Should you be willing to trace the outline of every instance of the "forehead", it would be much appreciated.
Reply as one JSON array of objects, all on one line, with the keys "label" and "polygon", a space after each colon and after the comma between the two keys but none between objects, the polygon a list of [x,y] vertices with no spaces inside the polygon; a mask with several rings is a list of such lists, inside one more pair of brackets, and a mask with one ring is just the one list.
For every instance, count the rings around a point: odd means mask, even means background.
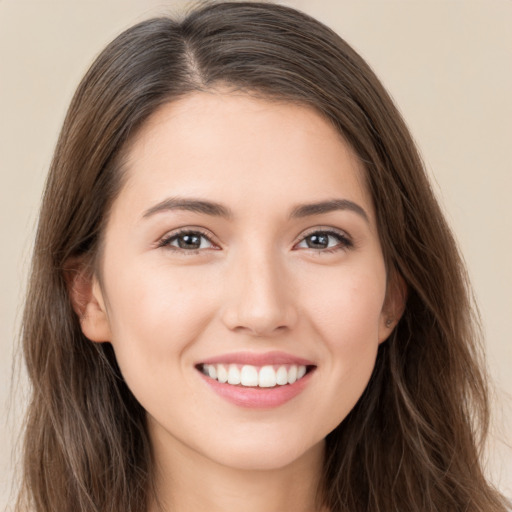
[{"label": "forehead", "polygon": [[161,200],[163,195],[219,196],[219,200],[225,200],[245,206],[258,203],[257,198],[284,202],[287,197],[298,202],[324,200],[338,194],[348,194],[350,199],[365,203],[365,207],[372,213],[371,200],[365,182],[365,169],[352,149],[330,122],[312,108],[301,105],[257,98],[243,93],[225,93],[216,91],[193,93],[177,101],[164,105],[150,117],[134,139],[127,151],[125,161],[125,187],[132,196],[136,195],[146,203]]}]

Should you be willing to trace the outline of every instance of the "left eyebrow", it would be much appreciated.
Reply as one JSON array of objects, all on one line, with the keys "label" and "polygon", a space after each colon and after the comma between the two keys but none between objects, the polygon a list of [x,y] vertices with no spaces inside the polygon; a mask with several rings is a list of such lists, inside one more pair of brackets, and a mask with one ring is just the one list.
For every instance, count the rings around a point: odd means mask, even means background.
[{"label": "left eyebrow", "polygon": [[224,206],[218,203],[197,199],[173,197],[164,200],[144,212],[143,218],[147,218],[157,213],[166,211],[177,210],[185,210],[208,215],[228,218],[232,218],[232,212]]},{"label": "left eyebrow", "polygon": [[299,218],[328,213],[339,210],[346,210],[351,211],[359,215],[369,224],[369,217],[365,210],[361,206],[354,202],[346,199],[333,199],[331,200],[306,204],[296,206],[292,211],[289,218]]}]

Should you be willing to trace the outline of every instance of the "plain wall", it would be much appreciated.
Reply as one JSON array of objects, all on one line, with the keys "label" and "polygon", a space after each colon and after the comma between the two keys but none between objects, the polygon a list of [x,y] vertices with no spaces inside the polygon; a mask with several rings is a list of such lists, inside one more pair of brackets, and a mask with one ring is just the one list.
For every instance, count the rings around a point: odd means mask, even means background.
[{"label": "plain wall", "polygon": [[[332,27],[368,60],[395,99],[419,145],[436,190],[465,256],[483,318],[490,369],[496,386],[496,425],[491,444],[489,470],[498,487],[512,497],[512,316],[512,92],[512,0],[289,0],[286,4],[300,8]],[[10,488],[13,477],[12,452],[24,403],[22,376],[15,399],[9,404],[13,354],[17,349],[16,339],[24,287],[42,188],[60,126],[75,87],[96,54],[119,32],[138,21],[154,15],[178,12],[188,2],[140,0],[0,0],[0,351],[0,440],[0,510],[11,501]]]}]

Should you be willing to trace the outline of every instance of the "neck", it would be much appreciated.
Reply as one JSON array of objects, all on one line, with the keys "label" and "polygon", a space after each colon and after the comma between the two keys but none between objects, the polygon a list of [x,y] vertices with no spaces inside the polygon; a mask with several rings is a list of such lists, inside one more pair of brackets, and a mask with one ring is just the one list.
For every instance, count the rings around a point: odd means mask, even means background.
[{"label": "neck", "polygon": [[155,463],[153,498],[147,512],[183,512],[188,511],[203,512],[281,512],[291,510],[295,512],[326,512],[317,502],[317,491],[321,483],[321,479],[324,451],[323,443],[318,444],[289,464],[284,467],[268,469],[241,469],[219,464],[186,447],[172,443],[171,447],[153,443]]}]

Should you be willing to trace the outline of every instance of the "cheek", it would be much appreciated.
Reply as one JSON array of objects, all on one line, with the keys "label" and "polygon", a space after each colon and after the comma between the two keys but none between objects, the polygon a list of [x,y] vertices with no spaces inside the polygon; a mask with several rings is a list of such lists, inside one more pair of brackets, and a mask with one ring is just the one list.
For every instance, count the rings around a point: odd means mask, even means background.
[{"label": "cheek", "polygon": [[156,362],[169,362],[176,361],[176,356],[193,342],[214,313],[214,301],[208,292],[209,287],[205,286],[204,277],[188,269],[174,272],[164,266],[147,267],[140,271],[127,265],[113,274],[107,292],[111,306],[109,310],[109,319],[113,338],[112,342],[121,368],[143,363],[154,366]]},{"label": "cheek", "polygon": [[334,404],[332,408],[332,429],[336,426],[350,411],[362,394],[370,378],[374,367],[379,345],[379,328],[382,309],[385,297],[386,278],[384,269],[377,267],[376,272],[351,272],[346,274],[343,280],[339,274],[336,280],[330,281],[340,283],[337,287],[329,286],[328,291],[311,298],[310,305],[310,318],[316,332],[316,336],[323,342],[323,356],[322,367],[329,376],[324,390],[327,402]]},{"label": "cheek", "polygon": [[[149,266],[138,272],[134,266],[125,265],[116,272],[112,272],[107,292],[111,307],[109,317],[112,335],[112,345],[123,377],[134,395],[147,411],[157,416],[168,409],[170,402],[179,405],[183,390],[188,384],[191,377],[189,348],[195,343],[214,313],[214,302],[209,294],[205,292],[204,277],[188,269],[173,272],[168,266]],[[193,401],[193,392],[188,392],[188,399]]]},{"label": "cheek", "polygon": [[308,308],[313,322],[317,329],[321,331],[322,336],[333,350],[343,346],[351,350],[366,342],[372,344],[378,342],[378,332],[386,290],[386,276],[384,267],[376,264],[375,268],[344,268],[325,275],[322,283],[318,282],[314,288],[307,282],[305,289],[317,291],[313,293],[303,293],[304,297],[308,296]]}]

